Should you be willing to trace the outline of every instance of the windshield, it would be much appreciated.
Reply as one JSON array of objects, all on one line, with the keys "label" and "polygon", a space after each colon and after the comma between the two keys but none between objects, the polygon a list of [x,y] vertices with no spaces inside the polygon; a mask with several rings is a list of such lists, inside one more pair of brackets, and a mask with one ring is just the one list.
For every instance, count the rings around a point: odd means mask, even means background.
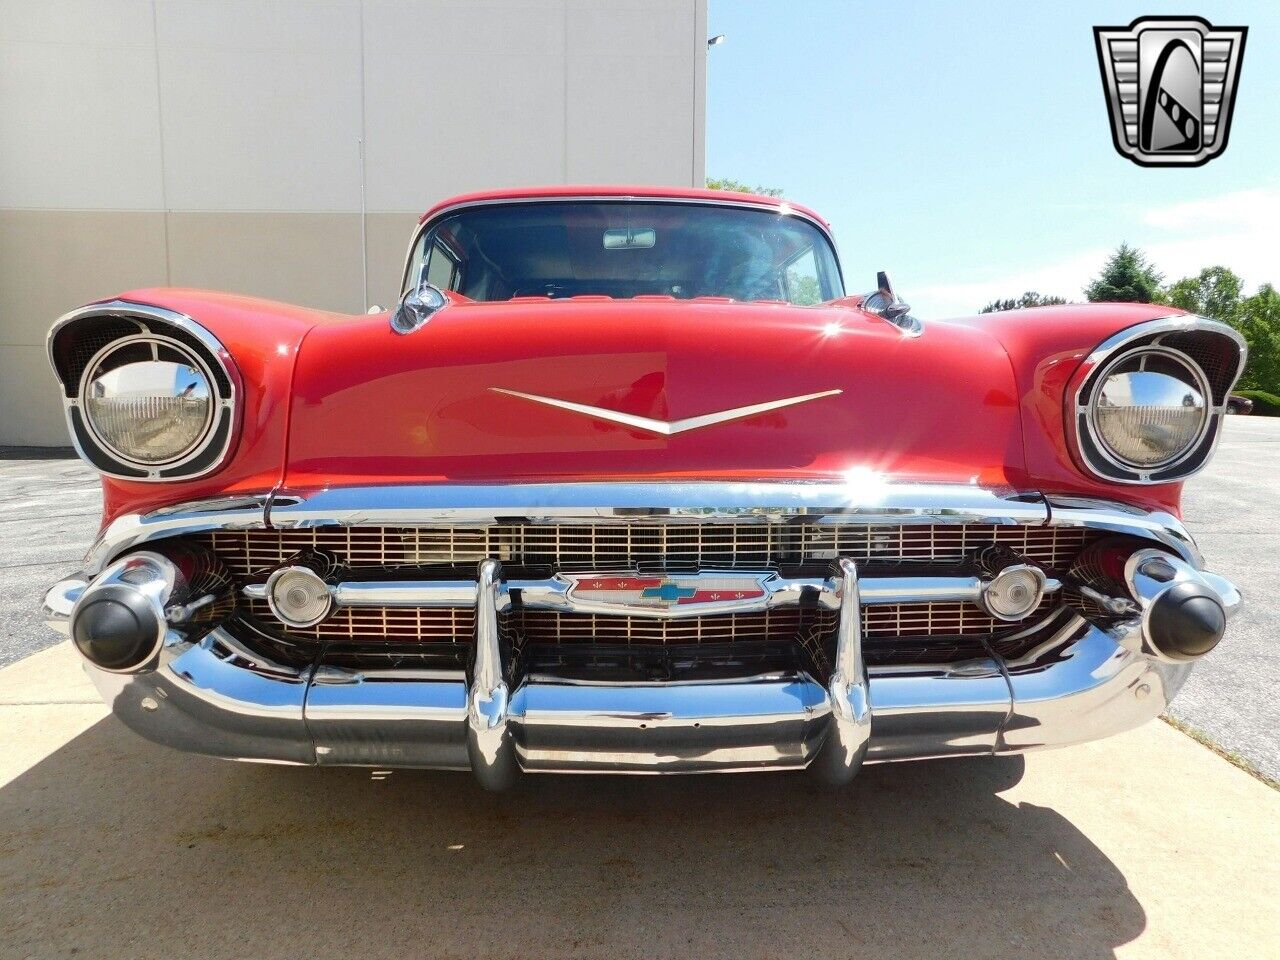
[{"label": "windshield", "polygon": [[568,202],[531,202],[469,208],[444,218],[418,239],[410,260],[404,289],[414,289],[425,280],[478,301],[498,301],[525,296],[559,298],[588,294],[627,298],[643,295],[661,295],[684,299],[709,295],[745,301],[772,300],[804,305],[824,302],[844,295],[834,252],[822,230],[797,216],[716,204],[572,201]]}]

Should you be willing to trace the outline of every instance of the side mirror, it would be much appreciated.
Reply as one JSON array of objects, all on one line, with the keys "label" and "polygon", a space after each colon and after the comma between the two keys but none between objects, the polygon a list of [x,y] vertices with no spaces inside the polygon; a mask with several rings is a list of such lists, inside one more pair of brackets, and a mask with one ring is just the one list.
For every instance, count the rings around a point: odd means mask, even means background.
[{"label": "side mirror", "polygon": [[438,311],[448,304],[448,299],[440,289],[429,283],[424,283],[419,288],[407,292],[390,318],[390,324],[393,331],[399,334],[409,334],[421,327]]},{"label": "side mirror", "polygon": [[919,320],[910,314],[910,305],[896,296],[886,271],[878,271],[877,276],[877,289],[868,294],[863,300],[862,309],[878,315],[890,323],[900,328],[909,336],[918,336],[922,331],[922,326]]}]

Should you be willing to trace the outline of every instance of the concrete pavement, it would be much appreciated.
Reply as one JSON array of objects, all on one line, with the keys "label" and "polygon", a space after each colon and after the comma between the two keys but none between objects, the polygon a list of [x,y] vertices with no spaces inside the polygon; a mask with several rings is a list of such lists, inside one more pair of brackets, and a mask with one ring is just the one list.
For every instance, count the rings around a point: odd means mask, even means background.
[{"label": "concrete pavement", "polygon": [[832,792],[797,774],[681,778],[534,777],[511,795],[485,795],[468,775],[250,766],[185,755],[143,742],[108,717],[64,642],[0,673],[0,958],[91,956],[104,958],[447,957],[866,957],[1047,958],[1262,958],[1280,956],[1280,795],[1161,722],[1097,744],[1006,760],[946,761],[868,768],[849,790]]}]

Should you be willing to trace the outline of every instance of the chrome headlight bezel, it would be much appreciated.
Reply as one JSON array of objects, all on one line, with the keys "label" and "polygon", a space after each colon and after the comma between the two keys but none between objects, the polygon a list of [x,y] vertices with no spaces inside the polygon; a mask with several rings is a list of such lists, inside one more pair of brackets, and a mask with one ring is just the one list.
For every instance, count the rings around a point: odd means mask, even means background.
[{"label": "chrome headlight bezel", "polygon": [[[1203,371],[1183,353],[1157,346],[1149,346],[1123,352],[1107,363],[1098,373],[1095,387],[1091,394],[1086,421],[1089,432],[1097,451],[1111,463],[1121,469],[1147,473],[1167,470],[1176,466],[1194,453],[1212,423],[1212,397],[1211,388]],[[1203,415],[1195,432],[1183,445],[1162,459],[1144,463],[1126,456],[1106,435],[1106,429],[1099,421],[1102,393],[1121,367],[1147,358],[1158,358],[1174,365],[1185,373],[1185,377],[1161,373],[1192,388],[1203,403]]]},{"label": "chrome headlight bezel", "polygon": [[[87,363],[81,376],[78,397],[85,427],[102,448],[122,463],[148,471],[177,468],[197,457],[209,442],[216,423],[217,396],[214,376],[207,363],[192,350],[173,338],[149,333],[115,340],[102,347]],[[190,440],[170,453],[157,457],[149,458],[125,449],[118,438],[112,438],[105,426],[95,414],[93,390],[100,380],[130,368],[149,363],[172,364],[179,362],[195,371],[206,395],[205,408],[198,431]],[[154,360],[128,360],[112,367],[113,356],[139,350],[152,353]]]},{"label": "chrome headlight bezel", "polygon": [[[1243,370],[1248,350],[1241,334],[1225,324],[1193,315],[1179,315],[1138,323],[1103,342],[1088,355],[1072,379],[1066,421],[1069,448],[1086,473],[1110,482],[1126,484],[1156,484],[1180,481],[1204,468],[1217,445],[1228,396]],[[1097,421],[1097,403],[1103,387],[1119,368],[1144,356],[1154,357],[1166,369],[1159,371],[1184,382],[1204,399],[1205,415],[1191,441],[1163,461],[1143,464],[1125,457],[1108,443]],[[1168,371],[1170,366],[1179,369],[1176,377]]]},{"label": "chrome headlight bezel", "polygon": [[[50,329],[47,344],[50,362],[62,386],[67,424],[73,445],[82,459],[105,476],[140,482],[162,482],[194,479],[214,472],[226,463],[238,436],[242,386],[238,370],[228,351],[208,330],[184,314],[152,305],[117,300],[84,307],[62,316]],[[134,344],[151,345],[166,352],[167,360],[180,355],[208,385],[210,413],[195,441],[179,453],[160,462],[145,462],[118,448],[93,425],[86,400],[90,382],[103,359]]]}]

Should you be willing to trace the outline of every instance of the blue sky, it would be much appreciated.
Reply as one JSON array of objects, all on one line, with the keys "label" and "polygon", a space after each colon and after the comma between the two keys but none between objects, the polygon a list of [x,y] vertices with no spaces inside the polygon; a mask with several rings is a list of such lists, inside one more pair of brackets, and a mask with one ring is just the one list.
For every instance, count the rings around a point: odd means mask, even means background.
[{"label": "blue sky", "polygon": [[[871,289],[876,269],[888,269],[896,287],[923,318],[972,313],[989,300],[1033,289],[1076,299],[1107,253],[1123,240],[1141,246],[1171,280],[1220,262],[1240,272],[1249,287],[1268,280],[1280,285],[1280,2],[1202,2],[1162,6],[1151,3],[850,2],[710,0],[710,35],[727,35],[708,55],[707,174],[784,188],[787,197],[818,209],[834,225],[850,290]],[[1218,25],[1247,25],[1249,29],[1229,147],[1205,166],[1188,170],[1142,168],[1119,156],[1112,146],[1092,32],[1093,25],[1127,24],[1137,16],[1194,14]]]}]

